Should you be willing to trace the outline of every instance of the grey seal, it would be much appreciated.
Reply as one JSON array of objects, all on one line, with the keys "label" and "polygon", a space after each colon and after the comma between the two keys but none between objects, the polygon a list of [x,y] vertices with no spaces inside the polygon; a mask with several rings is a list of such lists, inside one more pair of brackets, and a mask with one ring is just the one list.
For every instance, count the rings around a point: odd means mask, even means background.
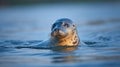
[{"label": "grey seal", "polygon": [[40,43],[39,46],[39,47],[44,45],[45,46],[46,45],[48,47],[61,47],[59,46],[64,47],[71,47],[78,46],[78,45],[80,42],[79,35],[78,37],[77,29],[75,23],[73,23],[73,21],[67,18],[63,18],[56,20],[54,24],[52,25],[51,30],[51,34],[49,39]]}]

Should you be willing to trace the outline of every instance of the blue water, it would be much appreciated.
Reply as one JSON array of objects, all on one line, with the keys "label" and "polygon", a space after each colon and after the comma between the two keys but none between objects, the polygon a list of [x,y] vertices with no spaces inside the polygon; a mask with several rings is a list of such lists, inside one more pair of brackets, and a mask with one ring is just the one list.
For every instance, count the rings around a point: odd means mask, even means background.
[{"label": "blue water", "polygon": [[[62,4],[42,4],[38,5],[22,6],[16,6],[0,7],[0,67],[42,67],[46,67],[50,66],[55,67],[59,66],[59,67],[63,66],[76,67],[84,67],[82,66],[89,67],[119,67],[120,65],[120,7],[119,9],[120,3],[71,3],[68,4],[64,3]],[[76,48],[72,47],[61,49],[51,49],[31,48],[13,48],[16,46],[36,45],[40,43],[40,42],[49,38],[50,34],[50,30],[51,26],[55,21],[56,20],[65,17],[72,19],[75,22],[77,26],[78,32],[80,39],[87,45],[82,45]]]}]

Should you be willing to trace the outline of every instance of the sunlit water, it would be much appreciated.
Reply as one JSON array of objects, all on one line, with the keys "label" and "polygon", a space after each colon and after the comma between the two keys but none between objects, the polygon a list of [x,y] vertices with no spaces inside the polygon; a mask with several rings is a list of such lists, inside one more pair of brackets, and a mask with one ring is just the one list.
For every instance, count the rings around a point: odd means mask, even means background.
[{"label": "sunlit water", "polygon": [[[82,66],[89,67],[96,67],[94,66],[101,67],[119,67],[120,65],[120,7],[119,9],[120,3],[88,3],[66,4],[62,4],[37,5],[29,6],[22,6],[2,7],[0,9],[0,67],[24,67],[24,66],[28,67],[32,67],[55,66],[60,66],[78,67]],[[50,30],[51,26],[54,22],[56,20],[63,17],[67,17],[71,19],[76,23],[78,31],[79,36],[81,40],[82,41],[86,44],[85,46],[81,44],[78,48],[74,48],[54,49],[42,49],[36,48],[38,49],[32,48],[13,48],[12,47],[21,45],[35,45],[40,43],[40,42],[49,38]],[[8,46],[13,46],[11,47],[11,48]]]}]

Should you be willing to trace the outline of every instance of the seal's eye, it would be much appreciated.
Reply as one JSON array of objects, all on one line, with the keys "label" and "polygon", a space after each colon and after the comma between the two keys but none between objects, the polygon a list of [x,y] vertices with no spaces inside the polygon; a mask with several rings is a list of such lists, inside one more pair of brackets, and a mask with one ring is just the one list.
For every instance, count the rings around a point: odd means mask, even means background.
[{"label": "seal's eye", "polygon": [[69,27],[69,24],[65,23],[62,25],[65,27]]},{"label": "seal's eye", "polygon": [[75,25],[72,26],[75,27]]},{"label": "seal's eye", "polygon": [[53,24],[51,30],[57,25],[55,24]]}]

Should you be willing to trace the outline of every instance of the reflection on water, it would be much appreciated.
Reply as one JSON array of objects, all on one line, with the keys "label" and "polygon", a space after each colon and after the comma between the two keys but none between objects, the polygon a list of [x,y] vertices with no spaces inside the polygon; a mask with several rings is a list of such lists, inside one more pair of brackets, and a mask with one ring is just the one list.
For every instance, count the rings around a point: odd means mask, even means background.
[{"label": "reflection on water", "polygon": [[75,58],[78,58],[76,57],[73,55],[74,56],[69,55],[67,56],[61,56],[59,57],[60,56],[56,57],[51,58],[54,60],[51,62],[56,63],[63,63],[68,62],[66,63],[72,62],[70,63],[75,62],[79,60]]},{"label": "reflection on water", "polygon": [[[120,65],[120,29],[119,31],[120,25],[120,7],[119,9],[120,4],[118,3],[96,3],[78,4],[80,3],[74,4],[69,4],[71,3],[67,4],[60,4],[42,5],[24,6],[8,7],[2,8],[4,7],[0,7],[0,67],[22,67],[26,66],[27,67],[31,67],[58,66],[83,67],[89,66],[90,67],[96,67],[94,66],[101,67],[107,67],[105,66],[111,67],[116,66],[114,67],[119,67]],[[50,28],[52,24],[56,20],[63,17],[67,17],[73,20],[77,25],[78,29],[78,33],[80,37],[81,41],[83,41],[86,45],[79,44],[82,45],[77,47],[61,48],[46,49],[36,48],[13,48],[16,46],[27,46],[31,45],[33,46],[38,44],[42,41],[49,38]]]},{"label": "reflection on water", "polygon": [[71,52],[77,49],[77,47],[55,47],[57,48],[53,48],[52,51],[59,52]]}]

